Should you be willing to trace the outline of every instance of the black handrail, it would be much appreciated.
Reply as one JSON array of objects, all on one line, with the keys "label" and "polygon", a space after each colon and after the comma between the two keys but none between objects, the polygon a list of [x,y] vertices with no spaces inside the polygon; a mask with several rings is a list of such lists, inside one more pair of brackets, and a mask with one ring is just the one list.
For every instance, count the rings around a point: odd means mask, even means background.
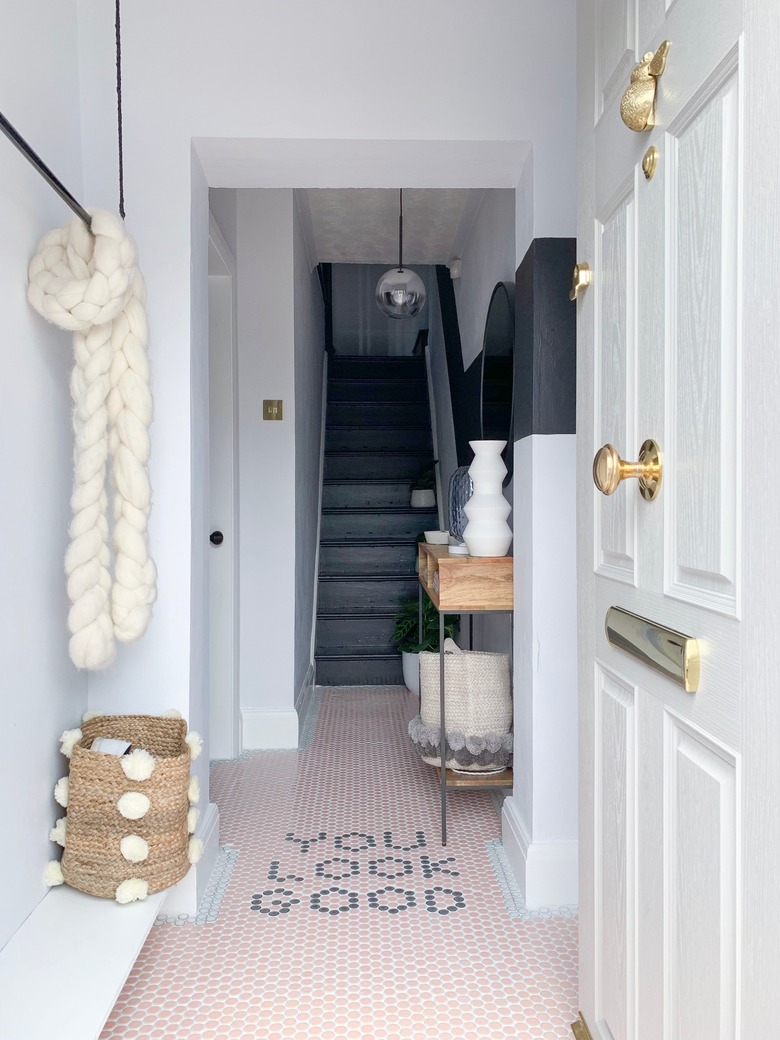
[{"label": "black handrail", "polygon": [[0,111],[0,129],[21,153],[83,222],[91,232],[92,217],[68,190],[3,114]]}]

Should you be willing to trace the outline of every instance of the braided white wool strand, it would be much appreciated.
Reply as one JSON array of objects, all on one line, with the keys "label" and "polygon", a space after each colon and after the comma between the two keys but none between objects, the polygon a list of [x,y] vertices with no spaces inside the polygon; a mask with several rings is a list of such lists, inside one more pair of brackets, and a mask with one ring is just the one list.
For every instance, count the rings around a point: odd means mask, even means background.
[{"label": "braided white wool strand", "polygon": [[[44,237],[30,265],[28,300],[45,319],[74,333],[75,363],[71,379],[75,444],[70,542],[65,559],[69,599],[70,657],[79,668],[100,669],[110,664],[115,654],[115,639],[128,643],[146,631],[156,593],[156,569],[149,555],[147,526],[152,498],[148,475],[149,433],[152,414],[144,283],[137,266],[136,248],[119,217],[105,211],[92,211],[92,235],[78,218]],[[112,584],[105,482],[109,457],[114,498],[114,526],[115,576]]]}]

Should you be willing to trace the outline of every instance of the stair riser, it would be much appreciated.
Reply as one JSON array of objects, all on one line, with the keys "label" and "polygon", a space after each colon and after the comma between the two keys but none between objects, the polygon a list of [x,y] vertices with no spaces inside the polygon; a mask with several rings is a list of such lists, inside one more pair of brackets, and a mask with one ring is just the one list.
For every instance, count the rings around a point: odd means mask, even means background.
[{"label": "stair riser", "polygon": [[395,514],[327,514],[322,517],[321,535],[322,539],[336,539],[343,540],[369,538],[409,538],[413,541],[420,531],[438,528],[438,513],[422,509],[413,513]]},{"label": "stair riser", "polygon": [[409,455],[377,452],[358,456],[325,456],[324,479],[353,478],[379,479],[387,477],[392,479],[409,477],[410,481],[431,459],[426,455]]},{"label": "stair riser", "polygon": [[429,423],[429,412],[427,404],[413,403],[400,403],[396,404],[380,403],[375,404],[369,403],[354,404],[353,403],[328,403],[327,414],[327,428],[362,426],[360,425],[387,426],[424,426]]},{"label": "stair riser", "polygon": [[380,510],[386,507],[409,507],[411,492],[411,482],[406,480],[401,482],[377,484],[362,483],[326,484],[323,488],[323,505],[327,508],[374,508]]},{"label": "stair riser", "polygon": [[397,380],[387,381],[360,379],[340,381],[331,379],[328,384],[328,403],[345,402],[395,403],[414,402],[422,404],[427,403],[427,383],[422,380]]},{"label": "stair riser", "polygon": [[403,675],[400,654],[397,661],[367,659],[363,661],[316,661],[316,684],[326,686],[386,685],[403,686]]},{"label": "stair riser", "polygon": [[417,595],[418,583],[415,577],[407,579],[376,581],[371,580],[329,581],[320,581],[318,593],[318,611],[325,613],[340,613],[374,611],[389,612],[397,610],[403,602]]},{"label": "stair riser", "polygon": [[316,641],[316,653],[321,654],[336,651],[341,647],[362,648],[367,652],[382,653],[395,652],[396,648],[390,641],[394,630],[394,621],[391,617],[363,618],[353,617],[330,619],[319,618],[317,622]]},{"label": "stair riser", "polygon": [[323,545],[320,549],[320,573],[326,575],[346,575],[399,574],[414,575],[417,556],[417,547],[410,542],[407,546],[341,546]]},{"label": "stair riser", "polygon": [[432,453],[432,437],[429,429],[413,429],[401,427],[374,429],[362,427],[358,428],[339,428],[326,430],[325,443],[325,451],[342,450],[368,450],[393,452],[414,451],[426,451]]},{"label": "stair riser", "polygon": [[370,358],[348,358],[336,356],[329,361],[329,379],[386,379],[393,380],[406,379],[414,381],[425,379],[426,369],[424,358]]}]

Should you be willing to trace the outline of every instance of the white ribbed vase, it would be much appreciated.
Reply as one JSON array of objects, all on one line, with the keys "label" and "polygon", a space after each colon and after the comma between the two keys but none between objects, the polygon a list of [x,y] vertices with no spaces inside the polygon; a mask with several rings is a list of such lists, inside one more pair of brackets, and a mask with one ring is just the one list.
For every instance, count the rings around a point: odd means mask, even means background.
[{"label": "white ribbed vase", "polygon": [[473,494],[464,507],[468,522],[462,536],[471,557],[501,557],[507,555],[513,536],[507,520],[512,508],[502,493],[503,479],[507,472],[501,453],[506,445],[506,441],[492,440],[469,441],[475,457],[469,469],[474,488]]}]

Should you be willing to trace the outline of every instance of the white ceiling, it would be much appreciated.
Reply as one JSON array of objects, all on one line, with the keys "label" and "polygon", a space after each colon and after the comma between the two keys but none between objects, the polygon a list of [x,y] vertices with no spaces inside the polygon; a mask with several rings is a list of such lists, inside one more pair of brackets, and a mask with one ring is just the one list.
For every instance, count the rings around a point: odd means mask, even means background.
[{"label": "white ceiling", "polygon": [[[391,264],[398,261],[398,244],[399,193],[397,189],[349,189],[308,189],[304,192],[311,220],[311,235],[317,261],[334,263]],[[404,209],[404,262],[411,264],[445,264],[458,255],[458,249],[467,236],[484,192],[479,189],[451,189],[405,188],[403,193]]]}]

